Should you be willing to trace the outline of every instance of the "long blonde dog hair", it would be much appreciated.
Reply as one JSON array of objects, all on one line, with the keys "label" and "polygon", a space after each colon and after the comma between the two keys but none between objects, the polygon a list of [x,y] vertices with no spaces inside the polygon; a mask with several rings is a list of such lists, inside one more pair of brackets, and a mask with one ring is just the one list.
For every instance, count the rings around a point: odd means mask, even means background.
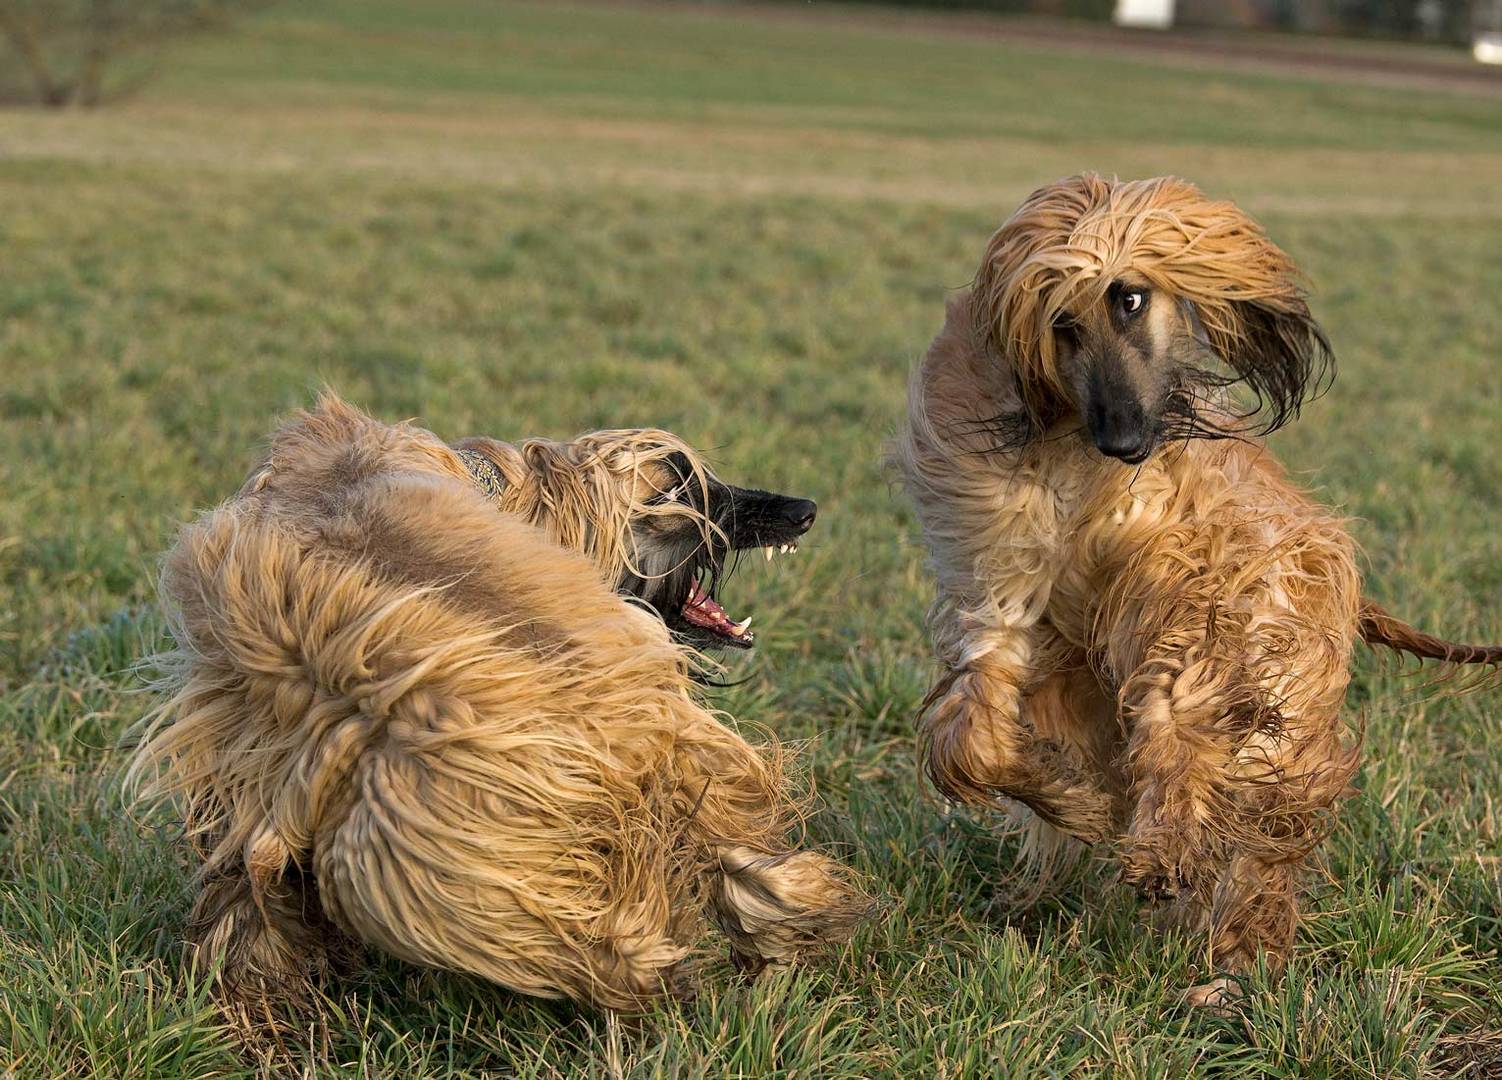
[{"label": "long blonde dog hair", "polygon": [[[1113,844],[1124,882],[1163,905],[1184,928],[1207,931],[1207,960],[1232,971],[1282,962],[1293,944],[1303,866],[1324,836],[1359,761],[1359,733],[1341,715],[1356,638],[1451,662],[1498,664],[1502,648],[1451,644],[1413,629],[1362,598],[1357,554],[1344,519],[1292,483],[1256,434],[1287,422],[1332,369],[1326,338],[1311,316],[1295,265],[1243,211],[1173,177],[1121,182],[1083,173],[1032,193],[989,239],[973,287],[950,298],[946,321],[910,378],[907,417],[891,449],[923,528],[936,586],[928,624],[940,670],[918,717],[920,755],[938,791],[959,802],[1010,809],[1027,830],[1022,853],[1045,873],[1077,842]],[[1135,405],[1139,454],[1119,453],[1093,430],[1108,406]],[[1191,991],[1191,1001],[1221,1001],[1227,984],[1219,978]],[[1236,401],[1239,383],[1257,399]]]},{"label": "long blonde dog hair", "polygon": [[458,441],[456,448],[480,454],[494,466],[504,484],[495,501],[500,508],[540,527],[556,544],[589,557],[609,583],[619,581],[625,573],[651,574],[638,546],[638,528],[657,519],[689,519],[705,544],[720,536],[719,526],[699,509],[706,500],[662,499],[680,480],[667,464],[672,457],[687,463],[689,474],[683,481],[706,497],[711,473],[699,454],[679,437],[662,429],[612,429],[588,433],[567,442],[536,438],[513,444],[490,438],[474,437]]},{"label": "long blonde dog hair", "polygon": [[1059,375],[1053,322],[1069,310],[1088,306],[1127,270],[1193,306],[1208,345],[1257,396],[1256,406],[1266,408],[1264,434],[1295,416],[1305,392],[1319,387],[1331,369],[1328,343],[1309,313],[1301,273],[1258,224],[1232,202],[1208,200],[1195,185],[1174,177],[1117,182],[1088,172],[1044,187],[1030,195],[991,237],[974,284],[974,311],[1001,357],[1012,366],[1030,425],[1035,434],[1054,418],[1068,393]]},{"label": "long blonde dog hair", "polygon": [[420,427],[378,423],[330,395],[275,434],[268,455],[237,496],[185,528],[165,562],[160,589],[176,648],[160,659],[162,703],[145,721],[130,776],[145,794],[176,797],[202,868],[189,934],[200,955],[219,959],[221,983],[232,992],[290,996],[319,972],[330,940],[349,936],[414,962],[479,974],[520,992],[627,1008],[672,988],[708,912],[747,967],[783,962],[822,944],[847,938],[870,907],[849,873],[827,857],[793,846],[800,813],[776,744],[757,749],[696,701],[689,654],[673,642],[659,618],[611,589],[619,570],[632,561],[632,516],[686,511],[647,505],[662,454],[692,451],[664,432],[598,433],[572,444],[483,445],[504,476],[504,490],[487,499],[457,452]]}]

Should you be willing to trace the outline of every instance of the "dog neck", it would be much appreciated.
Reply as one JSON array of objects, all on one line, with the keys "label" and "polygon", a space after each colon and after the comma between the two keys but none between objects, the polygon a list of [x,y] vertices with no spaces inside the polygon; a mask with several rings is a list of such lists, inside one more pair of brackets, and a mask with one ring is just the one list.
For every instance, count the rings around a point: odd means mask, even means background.
[{"label": "dog neck", "polygon": [[498,503],[505,489],[505,481],[497,467],[485,456],[474,450],[460,449],[455,452],[464,464],[476,486],[487,499]]}]

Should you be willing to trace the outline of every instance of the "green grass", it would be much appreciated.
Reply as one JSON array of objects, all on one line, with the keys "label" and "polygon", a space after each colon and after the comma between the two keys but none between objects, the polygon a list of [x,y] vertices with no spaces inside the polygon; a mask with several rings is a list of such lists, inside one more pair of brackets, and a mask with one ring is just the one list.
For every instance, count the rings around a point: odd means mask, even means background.
[{"label": "green grass", "polygon": [[[1344,806],[1294,963],[1285,977],[1258,977],[1239,1017],[1199,1016],[1175,1002],[1198,960],[1192,941],[1152,936],[1103,863],[1031,909],[1008,906],[1011,847],[983,817],[947,811],[920,793],[909,724],[929,674],[921,623],[928,590],[911,514],[880,473],[881,444],[901,410],[904,373],[939,324],[945,290],[967,281],[988,231],[1030,187],[1084,167],[1138,176],[1176,170],[1245,203],[1308,270],[1343,368],[1333,391],[1274,441],[1277,452],[1352,518],[1377,599],[1456,638],[1502,639],[1502,392],[1497,343],[1502,340],[1502,124],[1495,99],[1179,69],[955,37],[859,29],[845,7],[826,24],[709,9],[521,7],[454,0],[322,0],[275,9],[232,37],[185,45],[141,98],[97,115],[0,114],[0,934],[0,1068],[28,1076],[238,1075],[289,1068],[350,1075],[1428,1076],[1502,1069],[1502,773],[1495,692],[1446,699],[1363,658],[1349,704],[1369,731],[1359,793]],[[715,702],[792,740],[818,736],[807,756],[825,810],[812,823],[891,898],[890,914],[829,965],[747,987],[713,954],[697,1000],[620,1021],[387,962],[333,987],[321,1021],[303,1036],[246,1050],[177,965],[189,884],[169,826],[122,810],[112,743],[146,705],[127,669],[157,641],[151,572],[176,523],[234,489],[274,421],[326,382],[384,417],[416,416],[442,434],[568,435],[598,425],[663,424],[707,450],[726,477],[818,498],[821,520],[797,559],[745,569],[730,586],[737,610],[756,612],[761,646],[741,685]]]}]

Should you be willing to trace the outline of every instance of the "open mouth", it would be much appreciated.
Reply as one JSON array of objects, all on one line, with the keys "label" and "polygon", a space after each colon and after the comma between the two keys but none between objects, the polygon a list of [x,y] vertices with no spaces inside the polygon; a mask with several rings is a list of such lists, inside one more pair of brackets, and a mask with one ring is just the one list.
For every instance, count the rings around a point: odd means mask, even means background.
[{"label": "open mouth", "polygon": [[[695,580],[684,603],[681,614],[685,622],[711,635],[716,641],[739,648],[748,649],[754,646],[755,637],[750,628],[752,621],[750,616],[738,621],[732,618],[699,580]],[[769,563],[777,553],[788,554],[798,551],[797,541],[768,545],[760,549]]]}]

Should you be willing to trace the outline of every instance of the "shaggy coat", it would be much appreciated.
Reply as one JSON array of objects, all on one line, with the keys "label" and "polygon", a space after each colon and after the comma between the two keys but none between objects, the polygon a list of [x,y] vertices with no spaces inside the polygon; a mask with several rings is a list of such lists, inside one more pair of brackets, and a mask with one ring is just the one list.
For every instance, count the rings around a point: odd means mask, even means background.
[{"label": "shaggy coat", "polygon": [[755,748],[695,701],[690,655],[651,610],[611,589],[633,557],[632,528],[648,515],[693,515],[687,503],[654,501],[668,454],[706,474],[691,450],[666,432],[604,432],[575,443],[482,444],[505,484],[487,498],[458,453],[421,428],[377,423],[330,396],[273,436],[268,456],[237,496],[184,529],[166,560],[160,587],[177,650],[165,659],[167,700],[148,721],[132,772],[180,800],[202,866],[190,937],[232,993],[290,995],[325,965],[325,945],[348,936],[412,962],[477,974],[520,992],[626,1009],[668,989],[709,911],[741,963],[755,969],[848,936],[869,905],[837,863],[788,842],[799,812],[787,793],[779,751]]},{"label": "shaggy coat", "polygon": [[[1264,951],[1276,964],[1294,939],[1298,874],[1358,764],[1356,741],[1340,716],[1357,632],[1428,656],[1495,661],[1502,653],[1437,643],[1363,603],[1354,548],[1341,519],[1295,487],[1255,435],[1287,421],[1327,366],[1325,338],[1309,316],[1293,265],[1241,211],[1175,179],[1117,183],[1086,174],[1037,191],[992,238],[973,288],[950,301],[945,325],[911,378],[908,417],[893,451],[920,518],[937,583],[930,632],[943,672],[924,704],[920,725],[925,768],[941,792],[961,802],[1025,809],[1026,855],[1046,865],[1059,853],[1060,835],[1117,846],[1124,880],[1168,907],[1184,926],[1207,931],[1211,966],[1242,972]],[[1247,385],[1262,405],[1239,406],[1229,387]],[[1225,980],[1198,989],[1194,1001],[1217,1001]]]}]

